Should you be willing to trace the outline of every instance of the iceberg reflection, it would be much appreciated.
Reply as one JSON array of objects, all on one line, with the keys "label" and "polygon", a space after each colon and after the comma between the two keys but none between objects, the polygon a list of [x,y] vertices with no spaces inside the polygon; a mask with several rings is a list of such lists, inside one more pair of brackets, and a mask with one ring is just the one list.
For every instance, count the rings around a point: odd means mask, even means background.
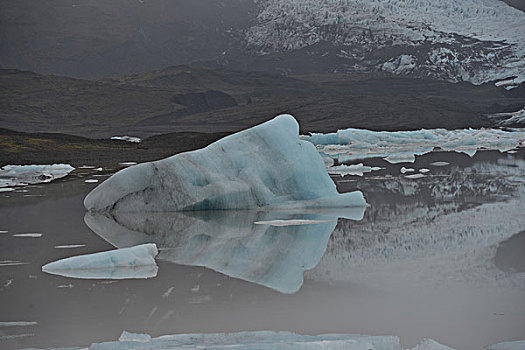
[{"label": "iceberg reflection", "polygon": [[[336,226],[338,217],[354,220],[362,220],[366,207],[356,207],[338,209],[319,209],[304,211],[270,211],[266,212],[250,211],[159,212],[142,214],[130,213],[86,213],[85,221],[89,228],[117,248],[123,248],[145,243],[155,243],[160,251],[158,258],[178,264],[208,267],[226,275],[262,285],[283,293],[296,293],[303,284],[303,272],[313,268],[318,264],[325,252],[329,238]],[[276,220],[312,220],[316,223],[308,224],[277,226],[266,224],[255,224],[255,222],[270,222]]]}]

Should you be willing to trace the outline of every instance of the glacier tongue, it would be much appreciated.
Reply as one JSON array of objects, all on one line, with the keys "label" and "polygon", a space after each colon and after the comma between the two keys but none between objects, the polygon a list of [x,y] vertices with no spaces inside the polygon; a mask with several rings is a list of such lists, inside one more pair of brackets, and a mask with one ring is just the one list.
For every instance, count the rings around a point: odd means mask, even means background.
[{"label": "glacier tongue", "polygon": [[114,175],[89,193],[84,202],[86,208],[91,211],[134,212],[255,209],[260,208],[304,208],[365,206],[366,203],[361,192],[339,194],[326,171],[324,163],[314,146],[310,143],[299,139],[299,125],[291,115],[281,115],[265,123],[226,137],[200,150],[178,154],[162,160],[141,164],[127,168]]}]

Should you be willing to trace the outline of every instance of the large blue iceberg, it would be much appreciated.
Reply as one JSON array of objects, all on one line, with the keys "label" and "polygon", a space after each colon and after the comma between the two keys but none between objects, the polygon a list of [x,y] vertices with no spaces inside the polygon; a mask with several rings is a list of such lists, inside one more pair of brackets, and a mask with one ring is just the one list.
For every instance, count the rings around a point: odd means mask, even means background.
[{"label": "large blue iceberg", "polygon": [[226,137],[204,148],[195,151],[178,154],[162,160],[141,164],[127,168],[117,173],[96,188],[85,198],[84,205],[89,211],[130,212],[148,212],[171,211],[263,209],[315,208],[365,206],[366,203],[361,192],[339,194],[333,182],[327,173],[323,160],[312,143],[299,139],[299,125],[291,115],[281,115],[265,123]]}]

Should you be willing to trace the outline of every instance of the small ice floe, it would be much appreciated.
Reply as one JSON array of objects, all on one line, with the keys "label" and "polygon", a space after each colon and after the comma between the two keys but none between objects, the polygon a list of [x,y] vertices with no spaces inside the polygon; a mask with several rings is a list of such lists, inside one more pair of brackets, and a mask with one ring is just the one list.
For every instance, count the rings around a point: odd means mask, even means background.
[{"label": "small ice floe", "polygon": [[521,350],[525,349],[525,340],[520,340],[518,341],[514,341],[504,342],[496,344],[486,347],[486,350]]},{"label": "small ice floe", "polygon": [[117,140],[129,142],[136,143],[140,143],[141,141],[142,140],[138,137],[128,136],[114,136],[110,138],[113,140]]},{"label": "small ice floe", "polygon": [[138,164],[135,162],[122,162],[120,163],[119,164],[119,165],[124,166],[130,166]]},{"label": "small ice floe", "polygon": [[120,342],[135,342],[146,343],[151,341],[151,336],[148,334],[142,334],[132,333],[125,331],[123,331],[118,340]]},{"label": "small ice floe", "polygon": [[46,183],[66,176],[75,169],[75,168],[68,164],[55,164],[51,165],[7,165],[1,168],[0,169],[0,187],[24,186],[29,184]]},{"label": "small ice floe", "polygon": [[80,166],[79,169],[92,169],[96,168],[94,166],[84,165],[82,166]]},{"label": "small ice floe", "polygon": [[359,164],[332,166],[328,168],[328,173],[332,175],[340,175],[343,177],[347,175],[359,176],[363,176],[365,173],[369,173],[375,171],[383,170],[385,168],[377,167],[372,167],[363,165],[363,162]]},{"label": "small ice floe", "polygon": [[511,154],[515,154],[519,151],[515,150],[510,150],[508,151],[507,152],[507,153]]},{"label": "small ice floe", "polygon": [[87,246],[84,244],[73,244],[69,245],[57,245],[53,247],[56,249],[70,249],[83,247]]},{"label": "small ice floe", "polygon": [[420,173],[416,173],[418,174],[406,175],[405,178],[412,179],[418,179],[426,177],[426,175]]},{"label": "small ice floe", "polygon": [[42,237],[42,233],[20,233],[18,234],[13,234],[13,237],[26,238],[40,238]]},{"label": "small ice floe", "polygon": [[200,285],[196,285],[190,289],[192,290],[190,291],[194,292],[198,292],[200,289]]},{"label": "small ice floe", "polygon": [[74,287],[73,284],[65,284],[63,285],[59,285],[55,288],[62,289],[69,289]]},{"label": "small ice floe", "polygon": [[435,162],[429,164],[436,167],[440,167],[449,165],[450,163],[443,161],[439,161]]},{"label": "small ice floe", "polygon": [[266,225],[282,227],[283,226],[304,225],[318,224],[322,223],[337,222],[337,221],[330,220],[332,221],[322,220],[309,220],[303,219],[299,220],[295,220],[291,219],[293,220],[278,220],[260,221],[254,222],[254,224],[259,225]]},{"label": "small ice floe", "polygon": [[84,255],[75,256],[46,264],[42,267],[42,271],[48,273],[68,277],[84,279],[143,279],[155,277],[158,270],[154,257],[158,254],[157,245],[149,243],[131,247]]},{"label": "small ice floe", "polygon": [[88,179],[83,182],[87,183],[97,183],[100,181],[97,179]]},{"label": "small ice floe", "polygon": [[413,172],[416,170],[412,168],[407,168],[403,166],[400,170],[401,173],[404,174],[408,172]]},{"label": "small ice floe", "polygon": [[163,293],[162,297],[166,298],[169,297],[172,292],[173,292],[174,288],[175,287],[171,287],[164,293]]},{"label": "small ice floe", "polygon": [[6,234],[10,231],[5,230],[0,230],[0,234]]},{"label": "small ice floe", "polygon": [[419,172],[425,174],[430,172],[430,169],[425,168],[421,168],[420,170],[419,168]]},{"label": "small ice floe", "polygon": [[10,322],[0,322],[0,327],[10,327],[17,326],[15,327],[22,326],[34,326],[38,324],[37,322],[33,321],[12,321]]},{"label": "small ice floe", "polygon": [[28,264],[28,262],[24,262],[13,260],[2,260],[4,261],[0,261],[0,267],[5,266],[12,266],[23,265]]},{"label": "small ice floe", "polygon": [[5,188],[0,188],[0,192],[11,192],[16,190],[13,188],[7,187]]}]

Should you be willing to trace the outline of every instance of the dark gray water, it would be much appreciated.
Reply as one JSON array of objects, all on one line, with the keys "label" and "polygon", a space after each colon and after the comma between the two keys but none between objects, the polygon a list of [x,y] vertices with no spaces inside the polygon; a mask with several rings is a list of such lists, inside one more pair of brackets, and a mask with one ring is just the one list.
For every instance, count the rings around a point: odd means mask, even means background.
[{"label": "dark gray water", "polygon": [[[525,288],[523,231],[525,220],[521,214],[524,202],[525,157],[523,152],[513,155],[482,151],[473,159],[448,153],[433,153],[418,159],[412,168],[430,168],[427,178],[406,179],[395,166],[372,159],[364,164],[387,166],[386,170],[359,177],[335,178],[340,191],[362,190],[371,206],[362,214],[346,215],[353,218],[318,224],[278,228],[253,224],[254,220],[284,218],[334,219],[342,213],[271,213],[247,213],[143,216],[134,218],[94,218],[86,215],[81,200],[96,184],[83,182],[92,174],[80,172],[49,184],[24,188],[27,192],[0,193],[0,231],[9,231],[0,235],[0,322],[37,322],[21,326],[0,326],[0,348],[14,348],[83,345],[98,341],[115,340],[123,330],[157,335],[178,333],[229,332],[248,330],[287,330],[305,334],[334,333],[356,333],[400,336],[403,345],[412,346],[426,336],[458,349],[472,349],[498,342],[523,338],[525,331]],[[145,242],[156,242],[161,249],[158,277],[145,280],[82,280],[41,273],[41,265],[61,258]],[[15,237],[21,233],[42,233],[41,237]],[[72,244],[85,246],[61,250],[53,247]],[[436,161],[447,161],[450,165],[438,167],[429,164]]]}]

